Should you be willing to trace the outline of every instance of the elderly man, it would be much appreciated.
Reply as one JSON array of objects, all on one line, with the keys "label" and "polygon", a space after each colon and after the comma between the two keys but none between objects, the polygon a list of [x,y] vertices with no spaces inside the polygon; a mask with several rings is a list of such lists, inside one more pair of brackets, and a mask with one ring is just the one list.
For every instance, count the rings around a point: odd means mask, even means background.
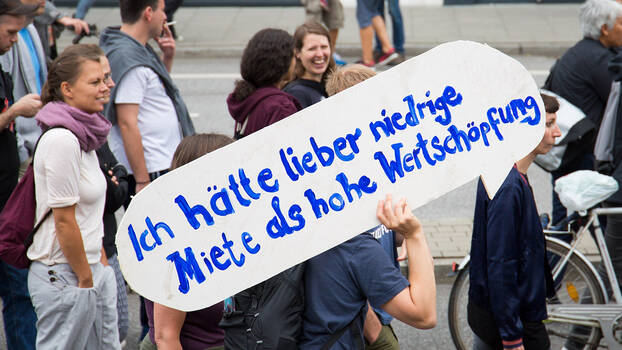
[{"label": "elderly man", "polygon": [[[41,108],[41,102],[38,95],[26,95],[14,103],[11,76],[3,71],[0,66],[0,210],[2,210],[17,182],[19,165],[16,136],[14,130],[14,119],[19,115],[31,117]],[[27,287],[27,269],[17,269],[0,261],[0,294],[3,304],[3,316],[8,349],[35,349],[36,324],[36,318]],[[0,4],[0,55],[5,54],[17,40],[18,32],[26,25],[26,14],[31,14],[36,7],[24,5],[17,0],[2,0]]]},{"label": "elderly man", "polygon": [[[580,20],[584,38],[578,42],[563,55],[552,68],[544,87],[556,93],[581,109],[595,126],[594,130],[598,130],[608,98],[613,78],[608,70],[608,63],[616,56],[618,49],[622,44],[622,6],[615,1],[607,0],[587,0],[580,9]],[[593,151],[595,136],[595,132],[589,132],[581,140],[569,144],[561,166],[557,171],[553,172],[553,180],[573,171],[581,169],[593,169]],[[566,217],[566,212],[554,191],[553,214],[553,224]]]}]

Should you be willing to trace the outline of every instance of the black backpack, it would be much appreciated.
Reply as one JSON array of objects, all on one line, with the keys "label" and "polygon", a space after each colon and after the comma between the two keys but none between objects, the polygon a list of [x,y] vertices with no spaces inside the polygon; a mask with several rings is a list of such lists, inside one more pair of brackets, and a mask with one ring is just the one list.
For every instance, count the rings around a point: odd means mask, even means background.
[{"label": "black backpack", "polygon": [[[225,310],[219,326],[225,330],[224,346],[226,350],[297,350],[299,337],[302,331],[302,317],[305,305],[304,294],[304,277],[305,263],[303,262],[280,273],[265,281],[236,294],[233,298],[234,310]],[[355,321],[361,317],[360,312],[348,325],[333,335],[321,349],[328,350],[350,327],[359,341],[361,338],[360,332]],[[361,340],[357,346],[358,350],[365,350]]]},{"label": "black backpack", "polygon": [[297,350],[297,342],[302,330],[302,314],[304,310],[304,275],[305,263],[301,263],[282,272],[265,281],[236,294],[234,298],[235,311],[225,311],[219,326],[225,330],[225,349],[236,350],[240,349],[253,350],[270,349],[281,350]]}]

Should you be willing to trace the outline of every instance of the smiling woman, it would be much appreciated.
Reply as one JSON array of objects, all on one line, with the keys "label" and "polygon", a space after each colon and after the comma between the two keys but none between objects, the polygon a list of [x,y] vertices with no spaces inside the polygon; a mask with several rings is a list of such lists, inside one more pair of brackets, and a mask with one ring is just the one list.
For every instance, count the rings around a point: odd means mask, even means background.
[{"label": "smiling woman", "polygon": [[328,75],[335,67],[335,63],[332,57],[331,48],[331,43],[329,33],[324,26],[314,21],[309,21],[298,27],[295,32],[294,37],[294,46],[296,61],[296,65],[295,69],[296,79],[289,83],[283,90],[297,98],[303,109],[322,100],[328,96],[325,89],[325,82]]},{"label": "smiling woman", "polygon": [[[78,45],[66,50],[51,64],[47,81],[42,89],[41,99],[44,105],[35,118],[44,131],[35,153],[34,167],[37,222],[43,222],[27,253],[32,262],[28,276],[28,286],[37,317],[37,349],[80,349],[93,348],[120,349],[116,305],[116,281],[113,272],[102,255],[103,215],[106,196],[106,179],[101,171],[95,150],[105,142],[111,125],[101,114],[109,92],[99,54],[87,45]],[[93,332],[96,323],[102,327],[101,331]]]}]

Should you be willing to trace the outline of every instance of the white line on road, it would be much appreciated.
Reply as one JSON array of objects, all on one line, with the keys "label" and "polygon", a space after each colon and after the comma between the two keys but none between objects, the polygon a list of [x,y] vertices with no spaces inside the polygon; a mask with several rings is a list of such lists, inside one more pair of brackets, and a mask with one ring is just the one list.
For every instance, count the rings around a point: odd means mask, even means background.
[{"label": "white line on road", "polygon": [[[176,73],[172,74],[172,79],[185,80],[204,80],[208,79],[217,80],[230,80],[241,79],[240,74],[236,73]],[[550,72],[547,70],[531,70],[528,72],[534,76],[547,76]]]},{"label": "white line on road", "polygon": [[189,79],[193,80],[212,79],[230,80],[237,79],[241,78],[239,73],[175,73],[171,75],[173,79]]}]

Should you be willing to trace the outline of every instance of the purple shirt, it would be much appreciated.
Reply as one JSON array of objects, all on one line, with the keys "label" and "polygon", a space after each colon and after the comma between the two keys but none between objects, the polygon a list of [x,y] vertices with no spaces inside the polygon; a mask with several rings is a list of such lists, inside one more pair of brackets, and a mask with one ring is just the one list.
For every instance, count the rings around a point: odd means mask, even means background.
[{"label": "purple shirt", "polygon": [[[204,309],[186,313],[186,317],[180,333],[180,342],[184,350],[204,350],[211,347],[222,346],[224,343],[224,330],[218,326],[223,314],[223,301]],[[155,345],[153,316],[154,312],[153,302],[145,299],[146,310],[149,321],[149,337]]]}]

